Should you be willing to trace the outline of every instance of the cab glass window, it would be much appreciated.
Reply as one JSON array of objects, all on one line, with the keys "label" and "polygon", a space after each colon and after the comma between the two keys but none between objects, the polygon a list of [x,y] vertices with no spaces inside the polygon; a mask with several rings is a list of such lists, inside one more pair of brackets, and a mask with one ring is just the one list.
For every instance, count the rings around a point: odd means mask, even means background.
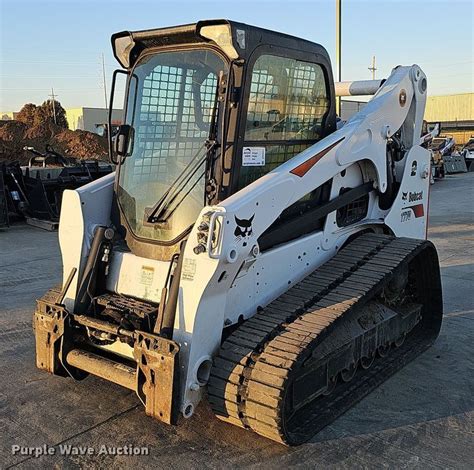
[{"label": "cab glass window", "polygon": [[322,138],[324,130],[325,119],[329,110],[329,100],[323,68],[318,64],[272,55],[262,55],[256,60],[252,72],[245,128],[244,147],[265,147],[265,166],[242,166],[239,181],[240,189]]}]

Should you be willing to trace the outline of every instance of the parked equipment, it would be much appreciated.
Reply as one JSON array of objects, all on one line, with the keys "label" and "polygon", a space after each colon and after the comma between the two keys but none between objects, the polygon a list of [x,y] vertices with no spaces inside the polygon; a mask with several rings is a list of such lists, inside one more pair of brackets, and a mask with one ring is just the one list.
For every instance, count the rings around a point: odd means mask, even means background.
[{"label": "parked equipment", "polygon": [[465,158],[459,153],[457,152],[450,155],[443,156],[443,161],[445,174],[450,174],[463,173],[468,171]]},{"label": "parked equipment", "polygon": [[444,178],[445,172],[444,157],[450,154],[454,148],[455,142],[453,138],[449,137],[437,137],[432,140],[429,147],[432,153],[431,164],[434,178]]},{"label": "parked equipment", "polygon": [[64,191],[59,233],[63,264],[63,285],[39,298],[34,316],[37,366],[51,373],[81,380],[90,373],[136,391],[148,414],[166,423],[176,423],[179,415],[190,418],[206,391],[216,417],[290,446],[304,442],[432,344],[439,332],[442,315],[442,297],[438,259],[434,245],[426,240],[431,153],[423,147],[422,122],[426,102],[427,78],[418,65],[396,67],[385,81],[337,84],[338,93],[372,93],[374,98],[342,127],[336,131],[336,93],[328,54],[322,46],[301,39],[231,21],[215,20],[177,27],[113,34],[113,54],[125,70],[115,71],[109,110],[113,109],[115,77],[122,72],[128,77],[125,123],[120,126],[110,153],[118,171],[79,188]]},{"label": "parked equipment", "polygon": [[443,137],[440,137],[434,140],[432,145],[435,149],[439,151],[443,157],[449,155],[454,151],[456,143],[453,137],[451,136],[447,136]]},{"label": "parked equipment", "polygon": [[463,147],[461,153],[465,160],[467,171],[474,171],[474,136],[471,136],[469,140]]},{"label": "parked equipment", "polygon": [[4,204],[7,209],[7,220],[13,218],[21,219],[25,218],[28,223],[49,230],[54,230],[58,226],[63,190],[76,188],[107,175],[113,171],[112,165],[100,163],[96,160],[82,161],[69,157],[64,157],[48,145],[44,154],[31,147],[25,147],[24,150],[33,154],[27,166],[23,167],[17,162],[5,162],[0,165],[4,186],[3,195],[0,184],[0,206]]},{"label": "parked equipment", "polygon": [[7,193],[4,180],[3,172],[0,170],[0,228],[4,228],[9,226],[8,212],[7,199]]}]

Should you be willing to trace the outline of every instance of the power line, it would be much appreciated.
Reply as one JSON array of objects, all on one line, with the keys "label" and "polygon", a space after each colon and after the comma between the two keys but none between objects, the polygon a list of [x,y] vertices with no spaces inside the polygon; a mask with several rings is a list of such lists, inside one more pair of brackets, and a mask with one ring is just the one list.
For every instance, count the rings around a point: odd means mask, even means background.
[{"label": "power line", "polygon": [[[336,20],[336,81],[342,81],[342,0],[336,0],[335,12]],[[336,113],[339,117],[341,114],[341,98],[336,96]]]},{"label": "power line", "polygon": [[426,62],[422,61],[419,63],[422,63],[426,65],[430,65],[442,67],[448,67],[458,65],[473,63],[474,61],[474,60],[468,60],[470,61],[466,61],[451,63],[445,63],[441,61],[433,62]]},{"label": "power line", "polygon": [[[75,88],[57,88],[57,90],[62,91],[65,93],[74,93],[84,91],[91,91],[100,92],[101,88],[93,87],[95,88],[79,88],[73,87]],[[32,88],[28,87],[27,89],[23,88],[2,88],[0,91],[19,92],[23,92],[23,93],[31,91],[47,91],[51,89],[47,88],[48,87],[42,88]]]},{"label": "power line", "polygon": [[[86,75],[82,74],[80,76],[76,73],[69,75],[45,75],[37,74],[35,73],[34,77],[21,77],[24,79],[36,80],[37,79],[42,79],[61,78],[70,80],[75,79],[79,80],[84,79],[88,79],[97,78],[97,74]],[[0,77],[5,78],[11,78],[13,74],[1,74]]]},{"label": "power line", "polygon": [[[2,59],[2,62],[10,63],[29,64],[33,63],[40,64],[48,64],[55,63],[69,65],[88,65],[92,64],[97,63],[96,59],[72,60],[63,60],[59,58],[55,58],[49,59],[44,57],[41,59],[33,59],[29,60],[25,59],[25,60],[14,58],[16,59]],[[114,67],[119,64],[112,64],[107,62],[106,65],[109,66]]]}]

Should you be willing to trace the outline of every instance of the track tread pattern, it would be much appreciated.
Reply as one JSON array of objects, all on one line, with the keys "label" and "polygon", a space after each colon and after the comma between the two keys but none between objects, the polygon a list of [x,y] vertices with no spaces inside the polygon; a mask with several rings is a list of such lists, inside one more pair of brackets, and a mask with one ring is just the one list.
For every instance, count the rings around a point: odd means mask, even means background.
[{"label": "track tread pattern", "polygon": [[[224,342],[214,364],[208,386],[208,399],[215,413],[221,420],[249,429],[275,441],[285,444],[300,443],[329,423],[353,404],[347,394],[360,395],[356,402],[381,382],[374,380],[371,388],[366,386],[362,395],[354,392],[354,384],[348,384],[344,396],[335,396],[332,406],[336,411],[319,408],[318,413],[310,413],[301,423],[301,432],[290,435],[285,428],[283,403],[287,383],[293,371],[299,367],[323,339],[340,324],[346,312],[368,300],[387,280],[403,259],[412,256],[429,242],[374,234],[364,234],[349,244],[330,260],[278,298],[232,333]],[[426,340],[419,352],[430,344]]]}]

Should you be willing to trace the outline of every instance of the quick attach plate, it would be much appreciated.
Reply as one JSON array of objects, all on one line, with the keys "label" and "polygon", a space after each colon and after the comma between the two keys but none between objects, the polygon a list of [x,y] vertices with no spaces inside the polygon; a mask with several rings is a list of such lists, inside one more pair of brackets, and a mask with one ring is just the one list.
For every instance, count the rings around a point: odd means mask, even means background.
[{"label": "quick attach plate", "polygon": [[43,369],[53,374],[63,376],[67,375],[61,363],[60,354],[61,340],[64,334],[66,321],[68,316],[67,310],[62,306],[56,304],[55,302],[60,292],[60,289],[51,289],[41,298],[37,300],[37,306],[33,318],[33,327],[35,332],[36,348],[36,364],[39,369]]},{"label": "quick attach plate", "polygon": [[137,362],[137,369],[138,379],[137,394],[145,406],[146,414],[168,424],[176,424],[178,415],[179,398],[178,361],[179,345],[173,341],[153,334],[137,331],[134,349],[134,355]]}]

